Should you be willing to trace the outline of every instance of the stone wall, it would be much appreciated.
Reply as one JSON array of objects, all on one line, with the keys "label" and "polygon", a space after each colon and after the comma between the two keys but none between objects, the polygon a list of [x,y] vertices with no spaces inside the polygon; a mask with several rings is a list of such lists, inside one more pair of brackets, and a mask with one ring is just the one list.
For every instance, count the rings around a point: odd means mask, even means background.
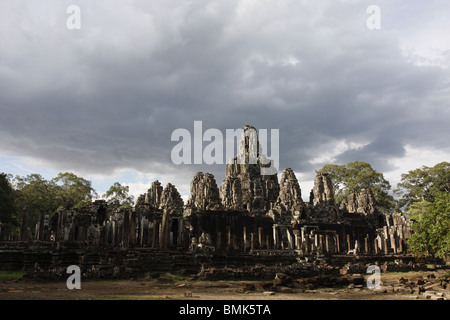
[{"label": "stone wall", "polygon": [[[168,250],[178,249],[187,252],[204,251],[246,253],[256,250],[293,250],[298,256],[343,254],[356,255],[380,255],[393,253],[397,254],[406,252],[406,241],[410,236],[409,222],[401,214],[387,215],[378,212],[373,195],[369,190],[353,191],[338,209],[335,203],[333,187],[329,175],[318,173],[315,179],[309,202],[303,202],[301,188],[293,170],[289,167],[282,172],[280,182],[277,173],[263,176],[260,169],[273,164],[266,161],[259,144],[256,129],[245,125],[241,138],[239,152],[226,166],[226,176],[219,189],[213,174],[200,172],[195,175],[191,183],[189,199],[185,205],[176,187],[169,183],[163,188],[159,181],[154,181],[146,193],[139,196],[135,208],[123,208],[113,212],[105,201],[99,200],[84,208],[71,210],[60,210],[57,215],[50,217],[43,215],[35,230],[35,240],[55,242],[63,248],[74,244],[86,247],[133,248],[148,248]],[[21,238],[32,240],[29,233]]]}]

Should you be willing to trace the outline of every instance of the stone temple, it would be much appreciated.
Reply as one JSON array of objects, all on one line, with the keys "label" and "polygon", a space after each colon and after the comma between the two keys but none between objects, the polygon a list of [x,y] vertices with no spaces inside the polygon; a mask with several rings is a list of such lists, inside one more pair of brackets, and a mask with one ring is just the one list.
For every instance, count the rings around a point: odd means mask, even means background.
[{"label": "stone temple", "polygon": [[175,186],[169,183],[164,188],[159,181],[154,181],[146,193],[139,196],[134,208],[111,211],[104,200],[97,200],[89,206],[75,210],[62,210],[50,218],[44,215],[36,228],[35,239],[31,239],[29,233],[23,232],[21,241],[13,248],[0,252],[3,257],[3,268],[14,267],[29,268],[38,266],[47,270],[70,263],[82,265],[86,272],[101,274],[105,277],[136,272],[187,270],[198,273],[200,266],[246,266],[254,264],[273,265],[284,262],[297,262],[306,257],[342,257],[367,256],[379,258],[406,253],[406,241],[410,234],[408,222],[401,214],[386,215],[378,211],[372,193],[368,190],[355,191],[338,207],[335,202],[330,178],[324,174],[317,174],[307,202],[303,201],[301,188],[293,170],[287,167],[280,175],[261,175],[261,168],[269,163],[264,155],[260,154],[259,142],[253,149],[249,138],[256,129],[245,125],[242,135],[238,154],[227,163],[225,180],[219,185],[212,174],[199,172],[192,179],[189,199],[185,205]]}]

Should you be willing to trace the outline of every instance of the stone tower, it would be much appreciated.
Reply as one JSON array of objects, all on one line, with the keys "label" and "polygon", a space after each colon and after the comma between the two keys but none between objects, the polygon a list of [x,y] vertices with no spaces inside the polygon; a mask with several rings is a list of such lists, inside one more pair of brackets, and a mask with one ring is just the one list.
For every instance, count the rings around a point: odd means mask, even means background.
[{"label": "stone tower", "polygon": [[[226,208],[237,208],[242,207],[249,212],[267,210],[271,208],[277,200],[279,192],[279,186],[277,174],[263,176],[260,169],[268,165],[265,157],[262,153],[262,149],[259,143],[257,131],[253,126],[245,125],[241,135],[241,139],[239,143],[239,153],[229,161],[226,167],[226,176],[221,188],[221,194],[222,202]],[[239,178],[239,184],[235,181]],[[236,190],[238,186],[240,191]]]},{"label": "stone tower", "polygon": [[217,210],[221,209],[221,202],[219,194],[219,190],[217,186],[216,181],[213,175],[209,173],[198,172],[194,177],[191,183],[190,188],[190,196],[187,203],[187,207],[194,209],[203,211],[206,210]]},{"label": "stone tower", "polygon": [[304,204],[301,195],[301,190],[297,179],[294,172],[291,168],[286,168],[283,172],[281,177],[280,186],[280,191],[278,199],[278,204],[283,206],[287,210],[293,210],[300,211],[304,206]]},{"label": "stone tower", "polygon": [[313,206],[318,204],[323,205],[335,205],[334,198],[334,193],[333,188],[330,177],[324,173],[318,173],[315,178],[314,187],[312,191],[313,199]]}]

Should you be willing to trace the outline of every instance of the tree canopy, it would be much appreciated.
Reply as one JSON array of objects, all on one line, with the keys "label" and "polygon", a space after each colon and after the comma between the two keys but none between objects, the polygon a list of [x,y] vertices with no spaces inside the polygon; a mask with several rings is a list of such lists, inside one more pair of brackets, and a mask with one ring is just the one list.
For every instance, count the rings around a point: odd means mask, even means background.
[{"label": "tree canopy", "polygon": [[0,231],[0,237],[4,234],[9,234],[14,229],[18,226],[17,218],[16,216],[17,212],[14,199],[14,191],[8,179],[7,174],[3,173],[0,173]]},{"label": "tree canopy", "polygon": [[50,180],[46,180],[40,174],[32,174],[25,177],[16,176],[15,181],[15,188],[17,191],[17,200],[20,205],[26,205],[49,213],[55,211],[58,207],[62,207],[68,209],[80,207],[88,205],[96,194],[95,190],[91,186],[91,182],[72,173],[67,172],[65,173],[59,173],[58,176]]},{"label": "tree canopy", "polygon": [[115,210],[121,207],[130,208],[134,203],[134,197],[131,195],[129,195],[129,186],[122,186],[119,182],[115,182],[110,188],[103,196],[107,201],[109,207]]},{"label": "tree canopy", "polygon": [[15,206],[18,213],[18,223],[21,223],[22,212],[25,208],[28,214],[28,226],[32,228],[39,220],[41,214],[46,214],[53,215],[59,207],[69,209],[82,207],[89,204],[96,194],[95,190],[91,187],[91,182],[72,173],[67,172],[65,173],[59,173],[57,177],[47,180],[39,174],[31,174],[25,177],[16,176],[13,182]]},{"label": "tree canopy", "polygon": [[359,191],[363,189],[370,189],[374,196],[377,206],[381,212],[388,213],[393,211],[395,207],[395,202],[393,196],[389,195],[389,191],[391,187],[389,182],[384,178],[383,174],[374,170],[369,163],[359,161],[355,161],[344,165],[328,164],[324,166],[317,172],[322,173],[327,173],[331,179],[334,189],[336,202],[339,204],[353,191]]},{"label": "tree canopy", "polygon": [[402,175],[401,181],[394,192],[401,197],[398,199],[399,207],[403,208],[406,214],[413,222],[413,234],[408,241],[408,245],[411,252],[418,257],[424,257],[445,258],[450,256],[450,163],[446,162],[442,162],[432,167],[423,166]]},{"label": "tree canopy", "polygon": [[[39,174],[32,174],[25,176],[18,176],[12,178],[2,172],[0,175],[0,224],[4,231],[10,233],[15,229],[15,233],[22,222],[23,211],[27,211],[27,225],[33,230],[35,225],[38,223],[42,214],[54,215],[59,208],[71,209],[80,208],[90,204],[94,198],[98,197],[97,193],[93,188],[91,182],[70,172],[59,173],[54,179],[47,180]],[[115,182],[103,196],[111,208],[115,210],[121,207],[131,207],[134,203],[134,197],[129,194],[129,187]]]},{"label": "tree canopy", "polygon": [[418,202],[425,201],[432,203],[436,197],[441,192],[450,192],[450,163],[446,162],[442,162],[432,167],[422,166],[422,167],[401,175],[401,181],[397,186],[399,187],[394,191],[399,197],[399,207],[403,208],[407,212],[411,205]]},{"label": "tree canopy", "polygon": [[91,181],[87,180],[72,173],[67,172],[65,173],[59,173],[57,177],[51,180],[51,183],[56,186],[55,191],[55,195],[59,205],[67,209],[76,208],[82,207],[90,204],[94,196],[98,196],[96,192],[91,185]]},{"label": "tree canopy", "polygon": [[409,250],[417,257],[431,257],[444,259],[450,256],[450,193],[446,192],[439,192],[434,195],[434,201],[431,203],[425,200],[416,202],[410,206],[410,212],[414,217],[413,230],[414,232],[408,242]]}]

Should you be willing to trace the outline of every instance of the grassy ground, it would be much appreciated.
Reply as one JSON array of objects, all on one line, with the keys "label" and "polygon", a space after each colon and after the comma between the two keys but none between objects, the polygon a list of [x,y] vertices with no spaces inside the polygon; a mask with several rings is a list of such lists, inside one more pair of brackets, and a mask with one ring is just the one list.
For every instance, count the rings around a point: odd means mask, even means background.
[{"label": "grassy ground", "polygon": [[[395,292],[382,293],[371,290],[365,287],[350,289],[346,287],[338,288],[319,288],[315,290],[306,290],[294,289],[292,293],[277,293],[269,296],[262,288],[254,291],[244,291],[245,284],[252,283],[252,281],[225,281],[191,280],[186,277],[170,275],[166,275],[158,279],[146,278],[134,280],[108,280],[82,281],[80,290],[68,290],[65,282],[35,282],[22,280],[23,272],[4,272],[0,273],[0,300],[13,300],[17,299],[26,300],[42,299],[59,300],[175,300],[402,300],[421,299],[418,295],[394,293]],[[442,272],[394,272],[380,274],[383,284],[397,283],[399,278],[425,277],[429,274],[433,273],[438,277]]]},{"label": "grassy ground", "polygon": [[7,282],[9,281],[21,279],[25,272],[21,271],[0,271],[0,284],[6,281]]}]

